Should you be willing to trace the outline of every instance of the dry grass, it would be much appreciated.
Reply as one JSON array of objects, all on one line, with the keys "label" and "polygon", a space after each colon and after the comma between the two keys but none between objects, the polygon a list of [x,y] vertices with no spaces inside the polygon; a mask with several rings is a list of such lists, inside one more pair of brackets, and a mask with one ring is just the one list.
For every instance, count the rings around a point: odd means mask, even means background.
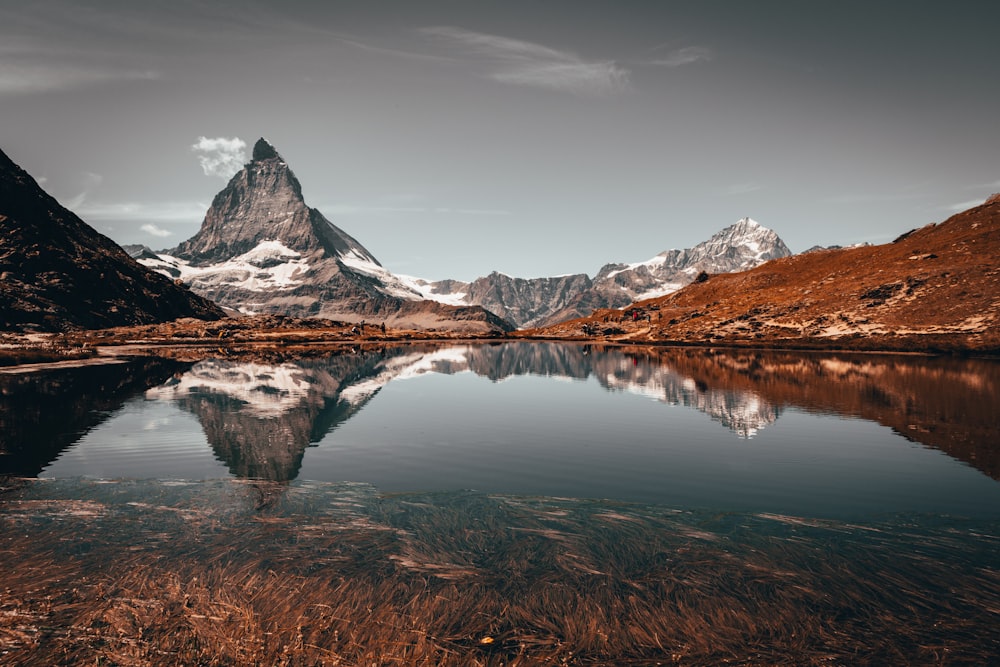
[{"label": "dry grass", "polygon": [[522,499],[467,493],[379,497],[367,486],[303,484],[288,487],[249,482],[169,483],[34,482],[0,495],[0,659],[4,664],[229,665],[846,664],[986,664],[1000,653],[1000,580],[997,527],[925,519],[866,526],[785,517],[678,512],[660,508],[555,499]]},{"label": "dry grass", "polygon": [[13,346],[9,347],[0,347],[0,367],[15,366],[27,364],[49,363],[85,359],[94,357],[96,353],[92,350],[72,349],[44,346]]}]

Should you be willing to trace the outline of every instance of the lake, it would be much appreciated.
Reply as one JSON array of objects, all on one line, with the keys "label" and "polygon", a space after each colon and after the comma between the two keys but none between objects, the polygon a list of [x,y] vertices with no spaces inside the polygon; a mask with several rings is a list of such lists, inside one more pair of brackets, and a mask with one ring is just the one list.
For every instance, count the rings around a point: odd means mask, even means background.
[{"label": "lake", "polygon": [[[69,654],[80,660],[210,663],[257,661],[273,664],[497,664],[576,660],[583,664],[829,663],[978,662],[1000,652],[1000,361],[920,356],[632,347],[515,342],[344,348],[300,359],[212,359],[191,363],[146,358],[56,372],[0,375],[0,514],[6,595],[0,610],[0,648],[19,665]],[[52,598],[79,591],[54,611]]]}]

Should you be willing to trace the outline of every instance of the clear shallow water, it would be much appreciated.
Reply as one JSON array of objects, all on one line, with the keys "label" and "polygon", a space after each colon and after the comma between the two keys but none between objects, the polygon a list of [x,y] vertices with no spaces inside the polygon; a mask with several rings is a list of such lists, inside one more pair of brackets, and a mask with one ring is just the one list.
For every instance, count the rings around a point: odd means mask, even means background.
[{"label": "clear shallow water", "polygon": [[[896,513],[927,513],[996,518],[1000,513],[996,444],[1000,437],[994,414],[998,363],[926,358],[630,349],[515,343],[503,345],[391,348],[274,364],[208,360],[188,368],[110,367],[97,372],[130,376],[101,382],[122,388],[116,404],[106,389],[100,394],[112,404],[88,408],[88,381],[78,378],[79,396],[36,395],[44,427],[51,430],[62,401],[73,415],[90,415],[90,422],[58,434],[13,428],[10,437],[63,439],[56,451],[33,463],[44,478],[211,479],[230,477],[279,481],[363,482],[385,493],[472,490],[489,493],[601,499],[742,512],[772,512],[802,516],[854,518]],[[0,459],[15,468],[17,453]],[[17,422],[16,409],[9,408],[5,420]],[[67,380],[49,380],[64,389]]]}]

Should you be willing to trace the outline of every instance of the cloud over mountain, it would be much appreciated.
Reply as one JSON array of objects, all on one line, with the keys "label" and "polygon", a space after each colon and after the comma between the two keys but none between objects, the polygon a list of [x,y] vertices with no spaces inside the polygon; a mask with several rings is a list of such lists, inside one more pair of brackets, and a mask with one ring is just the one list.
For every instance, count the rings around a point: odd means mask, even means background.
[{"label": "cloud over mountain", "polygon": [[228,138],[223,137],[211,138],[200,136],[195,144],[191,145],[192,150],[199,153],[198,159],[205,175],[214,176],[227,180],[242,169],[246,158],[245,153],[246,143],[238,137]]}]

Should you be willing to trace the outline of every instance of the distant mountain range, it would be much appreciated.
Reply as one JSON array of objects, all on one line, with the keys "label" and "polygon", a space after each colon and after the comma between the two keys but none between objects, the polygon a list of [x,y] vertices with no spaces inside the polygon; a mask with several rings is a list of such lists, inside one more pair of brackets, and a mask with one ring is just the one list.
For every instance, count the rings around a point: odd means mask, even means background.
[{"label": "distant mountain range", "polygon": [[69,328],[100,328],[161,322],[183,317],[217,319],[225,315],[214,303],[192,293],[186,288],[141,266],[114,242],[96,231],[46,193],[33,178],[0,151],[0,330],[60,331]]},{"label": "distant mountain range", "polygon": [[305,204],[299,182],[274,147],[262,138],[255,144],[252,159],[215,198],[197,235],[174,248],[157,253],[143,246],[129,246],[130,253],[145,266],[188,284],[195,292],[242,313],[275,313],[303,317],[323,317],[345,321],[376,320],[398,327],[499,330],[538,325],[588,314],[596,308],[624,306],[638,298],[667,294],[693,281],[702,272],[726,272],[746,269],[773,258],[792,254],[777,235],[747,217],[691,249],[666,251],[643,263],[605,265],[593,279],[584,274],[546,278],[515,278],[495,272],[469,283],[453,280],[431,281],[394,274],[384,268],[362,244]]},{"label": "distant mountain range", "polygon": [[534,279],[515,278],[496,272],[468,283],[452,280],[432,282],[418,281],[411,283],[428,298],[448,303],[479,304],[520,327],[537,327],[588,315],[598,308],[620,308],[638,300],[669,294],[694,281],[700,274],[726,273],[745,270],[770,260],[792,254],[778,235],[749,218],[744,218],[690,249],[665,251],[646,261],[629,264],[605,264],[593,279],[584,274]]},{"label": "distant mountain range", "polygon": [[669,295],[639,301],[627,307],[644,315],[636,321],[610,323],[616,312],[598,311],[586,318],[562,322],[525,335],[645,342],[661,341],[745,345],[784,345],[913,351],[1000,350],[1000,273],[996,258],[1000,256],[1000,196],[992,196],[984,204],[902,235],[891,243],[814,251],[774,260],[745,272],[715,275]]},{"label": "distant mountain range", "polygon": [[[832,249],[815,248],[794,257],[775,233],[747,217],[690,249],[665,251],[644,262],[604,265],[593,278],[585,274],[526,279],[493,273],[470,282],[425,280],[392,274],[359,242],[305,204],[299,182],[274,147],[261,138],[254,147],[252,158],[214,199],[197,234],[174,248],[158,253],[139,245],[124,251],[46,194],[28,174],[0,153],[0,330],[54,331],[156,323],[186,317],[213,320],[235,311],[382,323],[392,327],[492,335],[522,327],[530,335],[643,342],[659,341],[866,347],[873,349],[1000,349],[1000,275],[994,265],[1000,253],[1000,197],[939,223],[906,233],[890,244]],[[623,322],[622,308],[641,311],[644,318]]]}]

